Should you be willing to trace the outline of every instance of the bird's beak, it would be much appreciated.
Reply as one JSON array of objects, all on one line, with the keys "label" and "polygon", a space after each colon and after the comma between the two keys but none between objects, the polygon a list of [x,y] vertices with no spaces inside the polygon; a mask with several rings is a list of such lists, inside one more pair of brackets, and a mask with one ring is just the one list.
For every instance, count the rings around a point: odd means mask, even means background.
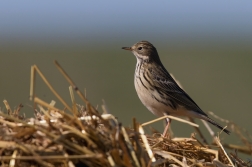
[{"label": "bird's beak", "polygon": [[130,47],[122,47],[122,49],[132,51],[132,48]]}]

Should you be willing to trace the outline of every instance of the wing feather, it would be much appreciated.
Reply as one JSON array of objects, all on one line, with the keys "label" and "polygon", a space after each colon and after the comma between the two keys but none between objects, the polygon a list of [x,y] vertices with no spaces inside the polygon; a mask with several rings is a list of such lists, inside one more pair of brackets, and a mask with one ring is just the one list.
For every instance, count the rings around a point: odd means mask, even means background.
[{"label": "wing feather", "polygon": [[203,115],[207,116],[207,114],[203,112],[200,108],[185,91],[181,88],[179,86],[176,82],[168,72],[163,66],[156,66],[155,68],[157,69],[149,71],[152,73],[153,81],[155,88],[162,92],[162,93],[166,95],[167,99],[171,99],[177,103],[178,104],[183,106],[189,110],[191,110],[199,113]]}]

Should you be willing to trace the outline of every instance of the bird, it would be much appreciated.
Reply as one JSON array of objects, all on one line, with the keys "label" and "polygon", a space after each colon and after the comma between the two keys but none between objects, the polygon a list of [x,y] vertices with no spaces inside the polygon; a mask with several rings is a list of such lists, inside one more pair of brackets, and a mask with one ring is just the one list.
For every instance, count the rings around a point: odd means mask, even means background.
[{"label": "bird", "polygon": [[[183,117],[198,118],[206,121],[220,129],[224,131],[225,133],[230,134],[230,131],[223,127],[215,121],[208,116],[196,103],[176,82],[163,65],[158,54],[157,50],[150,42],[146,41],[141,41],[130,47],[122,47],[122,49],[130,51],[134,54],[137,60],[134,76],[134,84],[138,97],[145,107],[155,115],[159,117],[163,116],[168,115]],[[171,122],[170,118],[166,118],[167,123],[163,136],[167,136],[167,131]]]}]

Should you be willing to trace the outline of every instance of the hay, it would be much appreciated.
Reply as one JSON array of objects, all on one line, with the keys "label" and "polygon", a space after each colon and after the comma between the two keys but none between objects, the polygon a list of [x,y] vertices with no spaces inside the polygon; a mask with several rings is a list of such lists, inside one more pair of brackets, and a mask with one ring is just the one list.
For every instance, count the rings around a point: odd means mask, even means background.
[{"label": "hay", "polygon": [[[129,167],[166,166],[210,166],[216,167],[239,166],[251,166],[251,164],[240,159],[235,152],[227,154],[223,147],[224,146],[241,150],[245,153],[251,154],[251,141],[241,134],[242,131],[235,128],[235,133],[239,135],[245,143],[246,147],[240,147],[229,144],[222,145],[218,137],[214,137],[215,145],[210,147],[204,143],[200,142],[194,135],[188,138],[163,138],[158,132],[151,135],[146,135],[143,129],[143,125],[139,124],[134,118],[132,127],[125,127],[112,115],[107,113],[106,106],[102,105],[103,114],[100,114],[89,102],[57,62],[54,63],[66,78],[70,85],[70,94],[72,101],[72,107],[68,106],[66,102],[60,97],[43,75],[37,66],[32,66],[30,97],[34,102],[35,106],[34,111],[34,118],[26,118],[20,114],[21,104],[13,111],[5,99],[4,104],[7,112],[0,111],[0,163],[1,167],[9,166],[12,167],[42,166],[51,167],[63,167],[67,166],[72,167],[76,166],[101,167],[111,166],[114,167],[122,166]],[[70,112],[70,114],[53,106],[56,102],[46,103],[41,99],[34,96],[35,88],[35,76],[37,71],[47,85],[57,98]],[[74,90],[83,101],[85,105],[77,105],[75,101]]]}]

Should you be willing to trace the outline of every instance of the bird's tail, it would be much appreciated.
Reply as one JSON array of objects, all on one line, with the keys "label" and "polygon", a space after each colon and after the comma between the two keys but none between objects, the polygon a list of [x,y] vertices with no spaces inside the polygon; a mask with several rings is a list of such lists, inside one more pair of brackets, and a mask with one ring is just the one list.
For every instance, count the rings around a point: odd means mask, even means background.
[{"label": "bird's tail", "polygon": [[220,125],[216,122],[210,118],[206,116],[205,115],[205,119],[203,119],[215,126],[222,130],[227,134],[229,135],[231,132]]}]

